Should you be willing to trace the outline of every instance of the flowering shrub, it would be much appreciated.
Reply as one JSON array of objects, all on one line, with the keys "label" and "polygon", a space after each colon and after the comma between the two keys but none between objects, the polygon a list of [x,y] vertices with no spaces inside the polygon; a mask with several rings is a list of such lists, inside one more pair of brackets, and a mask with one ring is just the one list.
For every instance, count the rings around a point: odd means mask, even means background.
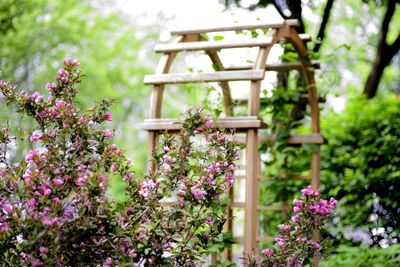
[{"label": "flowering shrub", "polygon": [[[203,116],[200,109],[187,112],[182,131],[177,135],[164,135],[161,148],[155,152],[154,164],[156,168],[143,178],[134,178],[131,170],[132,162],[124,156],[124,151],[111,142],[114,131],[101,128],[102,123],[112,120],[112,115],[107,110],[111,101],[103,101],[83,113],[74,106],[74,99],[77,93],[76,87],[80,79],[79,64],[76,60],[64,59],[64,68],[59,70],[55,82],[46,85],[50,95],[46,97],[37,92],[30,94],[16,91],[16,87],[8,82],[0,81],[0,88],[7,103],[17,105],[19,111],[35,120],[38,128],[28,136],[33,147],[19,163],[8,162],[7,153],[15,139],[9,135],[7,126],[0,131],[0,262],[13,266],[138,266],[191,265],[199,263],[208,246],[220,233],[225,220],[224,192],[233,184],[233,174],[238,154],[236,145],[226,139],[223,133],[211,129],[212,121],[208,116]],[[123,203],[115,203],[108,192],[109,181],[113,176],[123,179],[126,187],[127,201]],[[167,199],[176,199],[171,203],[165,203]]]},{"label": "flowering shrub", "polygon": [[257,256],[251,255],[245,260],[249,266],[276,267],[284,267],[289,266],[298,267],[302,266],[306,259],[310,259],[319,254],[324,244],[314,241],[315,234],[333,215],[333,210],[336,205],[336,200],[331,197],[329,201],[319,198],[319,191],[314,191],[310,187],[301,190],[302,194],[301,199],[294,199],[293,216],[288,224],[279,226],[280,234],[275,239],[275,245],[272,249],[268,248],[262,250],[262,256]]}]

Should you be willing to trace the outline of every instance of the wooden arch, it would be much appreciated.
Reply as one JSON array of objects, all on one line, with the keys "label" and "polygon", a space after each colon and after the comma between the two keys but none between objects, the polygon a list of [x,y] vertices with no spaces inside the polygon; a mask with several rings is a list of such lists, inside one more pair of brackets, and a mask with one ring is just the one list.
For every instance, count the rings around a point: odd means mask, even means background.
[{"label": "wooden arch", "polygon": [[[299,24],[296,20],[287,20],[280,23],[275,23],[192,29],[173,30],[171,34],[180,36],[175,43],[156,45],[155,52],[163,53],[154,75],[146,75],[144,83],[153,85],[150,107],[149,119],[145,120],[141,125],[142,129],[149,131],[149,158],[157,146],[159,133],[166,130],[179,130],[181,126],[176,119],[162,119],[161,114],[163,95],[165,84],[208,82],[219,82],[222,89],[225,113],[227,117],[216,119],[215,127],[224,128],[232,128],[245,133],[245,138],[241,141],[246,144],[245,190],[245,203],[232,203],[231,208],[243,208],[245,212],[244,224],[245,232],[243,237],[237,237],[238,242],[243,243],[244,251],[250,252],[257,247],[257,242],[274,240],[272,237],[259,237],[259,225],[258,212],[264,210],[280,210],[275,207],[258,205],[259,189],[259,179],[261,178],[258,149],[260,142],[274,140],[274,136],[259,135],[259,129],[267,127],[259,117],[261,82],[264,78],[266,71],[287,71],[295,69],[302,72],[306,82],[308,91],[307,100],[311,110],[311,124],[312,132],[308,135],[300,135],[292,136],[287,139],[288,144],[300,145],[306,143],[320,145],[324,142],[320,133],[319,110],[319,102],[314,77],[314,69],[320,66],[318,62],[308,60],[308,51],[305,43],[310,40],[310,36],[306,34],[298,34],[293,28]],[[177,54],[183,51],[205,51],[211,60],[216,71],[212,73],[184,73],[168,74],[172,64]],[[219,57],[218,51],[222,49],[231,49],[241,47],[259,47],[255,63],[251,66],[225,67]],[[204,33],[228,31],[249,30],[254,29],[270,29],[266,37],[261,40],[252,39],[245,42],[209,41],[204,37]],[[250,81],[250,90],[248,102],[248,111],[246,117],[234,117],[234,105],[228,81],[246,80]],[[299,56],[299,62],[267,65],[267,59],[272,47],[283,40],[292,43]],[[319,188],[320,154],[319,148],[311,155],[311,174],[308,178],[314,190]],[[233,225],[228,224],[226,229],[231,230]],[[230,258],[231,254],[227,252],[225,257]],[[228,216],[232,215],[230,208]],[[318,233],[314,238],[318,239]]]}]

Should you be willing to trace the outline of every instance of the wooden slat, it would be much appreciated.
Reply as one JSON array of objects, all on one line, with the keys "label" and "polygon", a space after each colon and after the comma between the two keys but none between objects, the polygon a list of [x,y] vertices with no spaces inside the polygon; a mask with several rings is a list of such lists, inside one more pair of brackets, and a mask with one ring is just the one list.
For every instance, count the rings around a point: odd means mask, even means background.
[{"label": "wooden slat", "polygon": [[[309,102],[309,95],[307,94],[302,94],[299,100],[295,101],[287,101],[287,103],[305,103]],[[248,99],[234,99],[233,102],[236,105],[247,105],[248,103]],[[318,102],[320,103],[324,103],[326,102],[326,98],[321,96],[318,97]],[[261,98],[260,101],[260,103],[268,103],[266,102],[270,99],[266,98]]]},{"label": "wooden slat", "polygon": [[248,41],[212,41],[190,42],[182,43],[162,44],[158,44],[154,47],[154,51],[158,53],[164,53],[184,51],[199,51],[197,50],[211,51],[223,49],[234,48],[257,47],[264,47],[270,45],[272,42],[272,38],[266,38],[262,40],[257,39],[253,39]]},{"label": "wooden slat", "polygon": [[[291,70],[301,70],[302,68],[302,63],[300,62],[284,62],[286,63],[271,64],[267,65],[265,69],[267,71],[272,71],[283,72]],[[225,70],[248,70],[252,69],[252,65],[243,65],[241,66],[227,66],[226,65]],[[315,70],[320,68],[320,61],[318,60],[313,60],[312,59],[311,64]]]},{"label": "wooden slat", "polygon": [[[257,47],[265,47],[272,44],[272,38],[267,37],[264,39],[252,39],[248,41],[242,41],[238,40],[232,41],[211,41],[189,42],[180,43],[162,44],[158,44],[154,47],[154,51],[158,53],[166,53],[184,51],[197,51],[201,50],[208,51],[213,51],[217,50],[234,48]],[[311,41],[311,35],[307,34],[299,34],[300,39],[304,41]]]},{"label": "wooden slat", "polygon": [[[326,142],[325,141],[321,134],[311,134],[309,135],[293,135],[287,139],[287,143],[290,144],[294,145],[307,144],[323,144]],[[263,135],[259,136],[259,142],[267,142],[274,141],[276,140],[276,136],[272,135]],[[243,136],[236,136],[236,141],[240,143],[245,143],[245,137]]]},{"label": "wooden slat", "polygon": [[210,32],[236,31],[256,29],[271,29],[283,27],[286,24],[293,27],[299,26],[299,24],[298,20],[286,20],[286,21],[275,23],[257,23],[253,24],[233,25],[224,25],[216,27],[205,27],[193,28],[189,29],[189,28],[176,29],[169,31],[173,35],[177,35],[198,34]]},{"label": "wooden slat", "polygon": [[[263,121],[254,116],[247,116],[245,117],[240,117],[222,118],[215,120],[213,128],[240,129],[257,128],[266,128],[267,126]],[[174,131],[182,129],[182,122],[176,119],[146,119],[143,123],[139,124],[139,128],[145,130],[156,131],[169,130]]]},{"label": "wooden slat", "polygon": [[261,70],[253,70],[249,71],[221,71],[213,73],[184,73],[170,74],[150,75],[146,75],[144,79],[144,84],[172,84],[187,83],[210,82],[233,81],[258,80],[263,80],[264,78],[265,72]]}]

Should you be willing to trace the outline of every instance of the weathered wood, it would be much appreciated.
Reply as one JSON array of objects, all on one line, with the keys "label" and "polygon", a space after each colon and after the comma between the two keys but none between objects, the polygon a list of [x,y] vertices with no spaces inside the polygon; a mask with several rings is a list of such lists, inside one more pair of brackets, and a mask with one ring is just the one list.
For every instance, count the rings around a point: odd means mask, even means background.
[{"label": "weathered wood", "polygon": [[258,220],[257,207],[259,191],[258,181],[259,171],[259,160],[257,136],[257,129],[250,129],[247,131],[246,142],[246,170],[245,191],[245,213],[244,226],[246,230],[246,234],[244,237],[244,251],[253,251],[253,249],[256,249],[256,239],[258,231]]},{"label": "weathered wood", "polygon": [[261,70],[256,71],[250,70],[252,71],[223,71],[212,73],[182,73],[170,74],[150,75],[146,75],[144,81],[145,84],[169,84],[190,83],[209,82],[232,81],[260,80],[264,79],[265,72]]},{"label": "weathered wood", "polygon": [[[288,103],[308,103],[309,101],[309,95],[307,94],[303,94],[298,100],[294,101],[295,100],[289,101],[286,102]],[[233,99],[233,103],[236,105],[247,105],[248,103],[248,99]],[[321,96],[318,97],[318,102],[320,103],[324,103],[326,102],[326,98]],[[270,99],[268,98],[261,98],[260,101],[260,103],[268,103],[266,102]]]},{"label": "weathered wood", "polygon": [[[236,117],[222,118],[214,120],[214,124],[213,124],[212,128],[235,129],[247,129],[266,128],[267,126],[263,121],[254,116],[247,116],[245,117]],[[173,131],[182,130],[182,121],[175,119],[168,119],[162,118],[164,119],[148,119],[144,120],[144,122],[139,124],[138,127],[139,129],[151,131],[161,131],[166,130]]]},{"label": "weathered wood", "polygon": [[[265,37],[264,39],[253,39],[245,42],[240,40],[222,41],[212,41],[190,42],[181,43],[163,44],[158,44],[154,47],[154,51],[158,53],[166,53],[186,51],[200,51],[198,50],[207,51],[212,51],[224,49],[241,48],[262,47],[266,47],[272,43],[272,38]],[[306,41],[311,41],[311,35],[307,34],[300,34],[299,36],[301,40]]]},{"label": "weathered wood", "polygon": [[[293,145],[310,144],[324,144],[325,140],[321,134],[317,133],[316,134],[304,135],[293,135],[287,138],[286,141],[289,144]],[[274,135],[262,135],[257,138],[260,143],[265,142],[272,142],[276,141],[276,136]],[[245,143],[245,138],[242,136],[236,136],[236,141],[240,143]]]},{"label": "weathered wood", "polygon": [[[265,70],[267,71],[286,72],[286,71],[295,70],[302,70],[302,63],[300,62],[284,62],[286,63],[267,64]],[[236,70],[248,70],[252,69],[252,65],[243,65],[241,66],[227,66],[226,65],[225,70],[231,70],[229,71]],[[318,60],[312,60],[311,62],[311,66],[315,69],[320,69],[320,61]]]},{"label": "weathered wood", "polygon": [[[233,105],[230,87],[228,82],[226,81],[220,81],[219,84],[222,90],[223,97],[224,109],[226,116],[230,117],[234,115],[233,112]],[[217,52],[218,51],[208,51],[206,52],[213,64],[215,72],[216,71],[225,71],[225,68]],[[199,37],[203,39],[201,40],[208,40],[203,37]]]},{"label": "weathered wood", "polygon": [[272,38],[266,38],[261,40],[259,39],[255,39],[247,41],[242,41],[238,40],[234,41],[206,41],[185,43],[167,44],[158,44],[154,47],[154,51],[158,53],[164,53],[186,51],[196,51],[200,50],[207,51],[212,51],[231,48],[262,47],[271,44]]},{"label": "weathered wood", "polygon": [[229,24],[231,25],[224,25],[216,27],[207,27],[191,28],[175,29],[170,31],[171,34],[174,35],[197,34],[213,32],[234,31],[248,30],[259,29],[274,29],[282,27],[286,24],[292,27],[297,27],[299,24],[298,20],[286,20],[281,22],[275,23],[259,23],[251,24],[235,25]]}]

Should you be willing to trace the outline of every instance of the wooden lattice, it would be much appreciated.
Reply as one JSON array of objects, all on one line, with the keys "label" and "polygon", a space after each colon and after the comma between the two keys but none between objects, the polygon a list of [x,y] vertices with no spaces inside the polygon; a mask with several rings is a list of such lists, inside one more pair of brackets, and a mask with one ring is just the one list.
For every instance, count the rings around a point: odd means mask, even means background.
[{"label": "wooden lattice", "polygon": [[[275,140],[273,135],[259,135],[259,129],[267,127],[259,117],[260,105],[260,87],[266,71],[285,72],[291,70],[300,70],[303,74],[307,85],[308,92],[304,97],[311,109],[311,133],[307,135],[298,135],[292,136],[287,139],[288,144],[316,144],[319,148],[311,154],[311,177],[304,177],[300,175],[296,178],[309,179],[314,190],[319,189],[320,155],[319,145],[323,144],[324,140],[320,134],[319,108],[318,104],[319,100],[313,75],[313,69],[319,67],[319,62],[307,60],[309,54],[305,43],[311,39],[308,34],[298,34],[293,28],[299,25],[297,20],[286,20],[281,23],[269,24],[239,25],[224,27],[204,28],[176,30],[171,32],[172,35],[178,35],[176,43],[156,45],[155,52],[163,53],[154,75],[146,75],[144,83],[153,85],[149,118],[140,126],[149,132],[149,156],[156,147],[160,132],[167,130],[179,130],[181,126],[175,119],[161,119],[161,111],[165,84],[213,82],[218,82],[222,89],[225,118],[216,119],[216,125],[221,128],[233,128],[245,133],[245,137],[238,140],[245,143],[246,154],[245,159],[245,175],[237,178],[245,178],[245,203],[232,203],[227,216],[232,216],[232,208],[243,208],[245,213],[244,222],[244,236],[236,238],[237,242],[243,243],[244,251],[250,252],[255,249],[260,241],[272,241],[272,236],[259,236],[259,219],[258,212],[263,211],[281,211],[282,208],[274,206],[262,206],[258,204],[259,193],[260,163],[258,150],[260,142]],[[216,71],[212,73],[179,73],[167,74],[177,54],[183,51],[204,51],[209,57]],[[255,47],[259,49],[256,59],[253,65],[228,67],[224,66],[220,59],[218,51],[222,49],[242,48],[240,47]],[[209,41],[204,37],[206,33],[215,32],[247,30],[255,29],[269,29],[267,36],[260,40],[251,38],[247,41]],[[232,98],[229,83],[231,81],[250,81],[250,89],[249,98],[241,101],[248,105],[247,117],[235,117],[233,108],[236,103]],[[300,62],[296,62],[266,65],[267,59],[272,47],[282,41],[292,44],[298,54]],[[230,231],[233,225],[229,223],[226,227]],[[227,252],[224,257],[231,258],[231,253]],[[318,264],[315,259],[314,265]],[[315,238],[319,239],[317,233]]]}]

